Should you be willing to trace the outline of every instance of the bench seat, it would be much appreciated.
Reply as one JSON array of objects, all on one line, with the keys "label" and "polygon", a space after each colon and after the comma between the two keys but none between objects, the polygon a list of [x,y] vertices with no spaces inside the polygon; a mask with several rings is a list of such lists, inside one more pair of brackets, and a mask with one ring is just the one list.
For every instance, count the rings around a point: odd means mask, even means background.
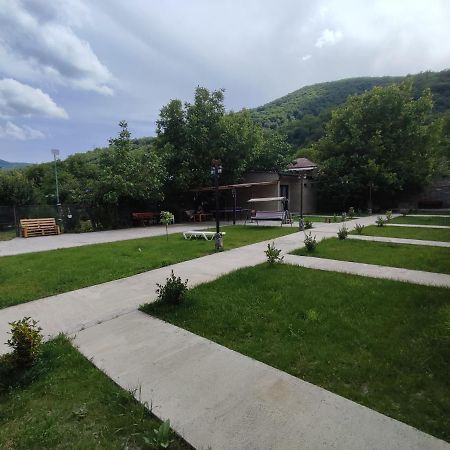
[{"label": "bench seat", "polygon": [[131,215],[133,222],[138,223],[142,225],[153,223],[155,224],[159,222],[160,218],[160,212],[132,212]]},{"label": "bench seat", "polygon": [[257,211],[252,215],[251,215],[250,219],[258,224],[259,221],[279,221],[283,224],[290,223],[292,227],[292,220],[289,211]]},{"label": "bench seat", "polygon": [[60,227],[56,224],[56,220],[53,218],[39,218],[37,219],[21,219],[20,224],[21,236],[25,238],[31,237],[53,235],[60,235]]}]

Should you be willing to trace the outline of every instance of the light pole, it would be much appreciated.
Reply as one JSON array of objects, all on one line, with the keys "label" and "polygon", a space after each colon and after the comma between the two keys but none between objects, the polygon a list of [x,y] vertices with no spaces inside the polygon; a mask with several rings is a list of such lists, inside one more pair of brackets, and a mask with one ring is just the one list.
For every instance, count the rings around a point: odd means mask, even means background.
[{"label": "light pole", "polygon": [[236,197],[237,195],[236,188],[234,188],[232,189],[233,203],[233,225],[237,224],[236,223]]},{"label": "light pole", "polygon": [[300,202],[300,218],[303,219],[303,191],[304,181],[306,177],[306,176],[303,172],[300,176],[301,185]]},{"label": "light pole", "polygon": [[59,149],[52,149],[51,152],[53,154],[54,160],[55,181],[56,189],[56,202],[58,217],[58,221],[61,222],[61,207],[59,195],[59,185],[58,181],[57,164],[57,160],[60,154],[60,153]]},{"label": "light pole", "polygon": [[369,185],[369,197],[368,210],[368,214],[372,214],[372,191],[374,187],[374,183],[372,182],[370,182]]},{"label": "light pole", "polygon": [[212,160],[211,175],[214,176],[215,192],[215,204],[216,202],[215,211],[216,226],[215,243],[215,248],[217,252],[223,250],[223,246],[222,237],[220,233],[219,212],[219,184],[218,182],[219,176],[222,172],[222,168],[220,160],[214,159],[216,160]]},{"label": "light pole", "polygon": [[299,175],[300,185],[300,213],[299,226],[300,230],[303,230],[304,228],[303,213],[303,187],[306,176],[303,172]]}]

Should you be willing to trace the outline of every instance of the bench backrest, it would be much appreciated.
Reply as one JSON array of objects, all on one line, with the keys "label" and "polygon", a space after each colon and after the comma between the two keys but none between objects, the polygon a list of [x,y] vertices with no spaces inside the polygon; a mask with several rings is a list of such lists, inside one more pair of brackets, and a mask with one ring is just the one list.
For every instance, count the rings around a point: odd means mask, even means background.
[{"label": "bench backrest", "polygon": [[158,212],[136,212],[132,213],[132,218],[135,219],[143,220],[148,219],[152,219],[160,216],[160,213]]},{"label": "bench backrest", "polygon": [[285,214],[285,211],[256,211],[254,216],[252,216],[256,219],[268,219],[266,220],[275,219],[283,219]]},{"label": "bench backrest", "polygon": [[56,227],[56,222],[54,218],[38,218],[36,219],[21,219],[20,221],[20,225],[22,228],[45,227]]}]

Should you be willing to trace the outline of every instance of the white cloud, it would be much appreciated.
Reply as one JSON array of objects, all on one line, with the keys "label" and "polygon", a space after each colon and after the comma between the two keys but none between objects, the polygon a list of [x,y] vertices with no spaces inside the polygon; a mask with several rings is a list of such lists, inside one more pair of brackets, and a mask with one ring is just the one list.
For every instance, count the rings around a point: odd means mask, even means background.
[{"label": "white cloud", "polygon": [[20,116],[24,117],[41,116],[57,118],[68,118],[67,112],[56,104],[49,95],[40,90],[19,82],[13,79],[0,79],[0,117],[7,118],[9,117]]},{"label": "white cloud", "polygon": [[312,55],[311,54],[307,54],[301,57],[302,61],[306,61],[312,58]]},{"label": "white cloud", "polygon": [[[0,64],[9,76],[34,81],[51,81],[83,90],[96,92],[107,95],[114,94],[110,84],[113,80],[113,76],[105,65],[101,63],[91,47],[89,42],[81,38],[74,32],[73,27],[78,25],[77,16],[84,17],[88,12],[82,7],[74,8],[79,3],[75,0],[65,0],[62,4],[58,3],[58,8],[52,7],[47,0],[32,0],[28,2],[23,2],[19,0],[0,0]],[[72,15],[60,13],[65,8],[70,9]]]},{"label": "white cloud", "polygon": [[317,40],[315,44],[316,47],[321,48],[325,46],[331,46],[336,44],[340,41],[341,41],[343,37],[343,33],[342,32],[338,30],[338,31],[331,30],[327,28],[322,31],[322,33]]},{"label": "white cloud", "polygon": [[45,134],[40,131],[27,126],[19,126],[8,120],[4,125],[0,124],[0,138],[4,139],[19,140],[23,141],[24,140],[40,139],[45,138]]}]

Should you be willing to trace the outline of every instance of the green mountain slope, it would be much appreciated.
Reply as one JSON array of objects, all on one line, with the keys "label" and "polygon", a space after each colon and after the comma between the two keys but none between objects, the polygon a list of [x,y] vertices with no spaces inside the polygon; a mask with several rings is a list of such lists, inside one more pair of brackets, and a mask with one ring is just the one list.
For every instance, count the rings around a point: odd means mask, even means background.
[{"label": "green mountain slope", "polygon": [[28,163],[10,162],[0,159],[0,169],[11,169],[23,167],[24,167],[30,164]]},{"label": "green mountain slope", "polygon": [[450,70],[438,72],[425,72],[415,75],[409,75],[405,77],[368,77],[354,78],[306,86],[289,94],[250,111],[255,121],[265,127],[279,130],[285,132],[291,144],[298,146],[305,146],[321,137],[323,133],[324,126],[330,117],[332,109],[345,102],[349,95],[360,94],[377,86],[383,86],[408,80],[412,82],[415,95],[419,96],[424,89],[430,88],[433,94],[435,103],[435,113],[441,113],[450,109]]}]

